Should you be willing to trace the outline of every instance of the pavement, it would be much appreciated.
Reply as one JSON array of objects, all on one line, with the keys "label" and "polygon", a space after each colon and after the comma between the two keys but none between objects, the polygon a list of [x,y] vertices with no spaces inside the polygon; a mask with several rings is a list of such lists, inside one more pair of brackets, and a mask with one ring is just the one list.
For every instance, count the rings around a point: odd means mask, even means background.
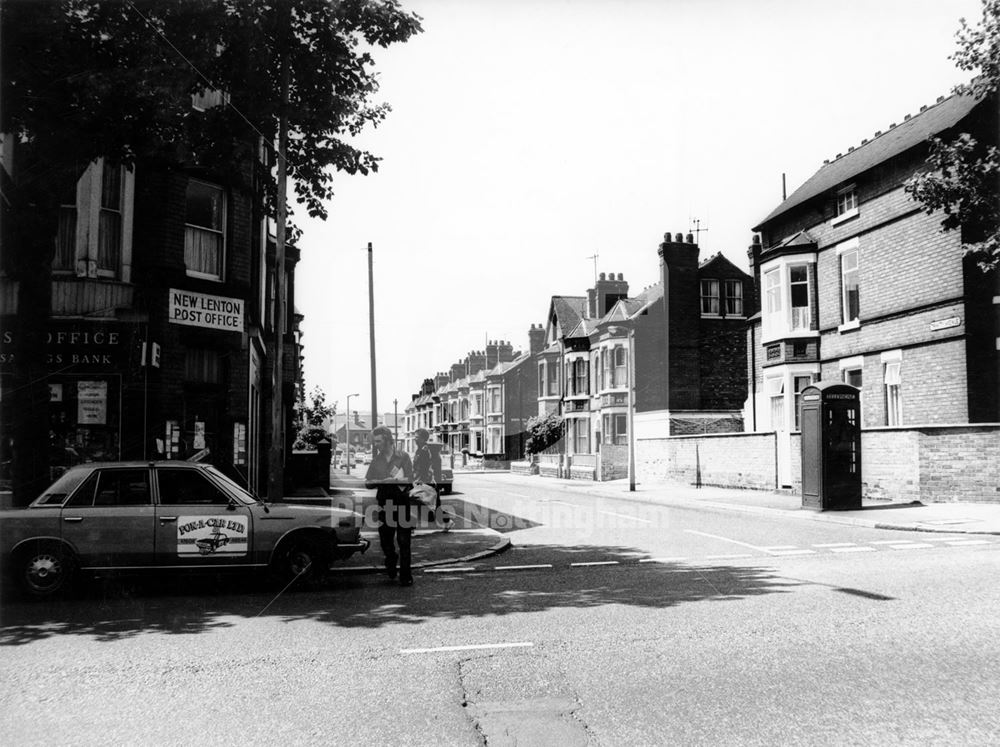
[{"label": "pavement", "polygon": [[[626,479],[598,483],[517,475],[510,475],[516,484],[533,485],[566,492],[678,507],[698,507],[703,510],[733,512],[906,531],[1000,535],[1000,503],[930,503],[863,500],[861,508],[853,510],[819,511],[802,507],[800,495],[788,492],[693,486],[668,483],[642,483],[631,490]],[[503,552],[511,546],[511,539],[489,525],[504,526],[503,521],[472,522],[461,520],[469,512],[461,510],[465,497],[443,496],[443,504],[457,519],[451,528],[425,521],[416,528],[413,546],[413,568],[423,569],[441,565],[466,563]],[[356,467],[349,476],[341,469],[332,469],[329,488],[318,487],[302,489],[287,497],[289,501],[343,506],[370,515],[374,491],[364,489],[362,466],[360,476]],[[382,556],[373,522],[368,520],[362,534],[373,542],[366,555],[356,555],[344,564],[334,565],[334,571],[342,573],[373,573],[381,571]],[[463,475],[510,474],[495,470],[463,470],[455,469],[457,483]]]}]

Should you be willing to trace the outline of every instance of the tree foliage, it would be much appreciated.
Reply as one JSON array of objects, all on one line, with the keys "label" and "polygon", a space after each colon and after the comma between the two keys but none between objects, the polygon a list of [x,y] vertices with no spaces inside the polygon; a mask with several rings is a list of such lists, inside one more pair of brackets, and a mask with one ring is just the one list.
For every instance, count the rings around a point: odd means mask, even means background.
[{"label": "tree foliage", "polygon": [[[15,352],[10,409],[17,421],[5,429],[15,442],[14,487],[18,502],[33,496],[47,478],[48,399],[45,339],[51,304],[51,273],[61,200],[92,161],[102,158],[121,165],[207,172],[234,188],[247,187],[263,196],[259,207],[272,218],[277,212],[277,171],[286,173],[298,202],[310,216],[326,218],[336,173],[366,174],[377,170],[380,158],[350,142],[367,126],[381,123],[390,109],[379,101],[373,50],[407,40],[421,29],[419,16],[404,11],[396,0],[4,0],[0,5],[0,132],[5,137],[1,172],[3,268],[16,283],[18,315],[14,324]],[[285,163],[256,168],[259,143],[273,146],[282,114],[288,123],[289,141]],[[199,110],[192,107],[192,94],[224,91],[226,104]],[[292,221],[286,221],[292,242],[298,236]],[[288,97],[281,94],[287,77]]]},{"label": "tree foliage", "polygon": [[314,449],[319,441],[330,436],[325,426],[327,419],[332,418],[336,415],[336,402],[332,405],[327,405],[325,392],[317,385],[309,394],[308,401],[303,390],[299,389],[294,409],[296,430],[293,449]]},{"label": "tree foliage", "polygon": [[[907,181],[905,188],[929,213],[944,212],[942,223],[943,230],[961,230],[966,251],[975,257],[985,272],[1000,265],[1000,150],[996,145],[981,142],[970,133],[962,133],[949,143],[933,137],[927,161],[928,169],[917,173]],[[950,57],[960,69],[975,74],[971,82],[955,87],[955,94],[972,96],[978,99],[991,98],[996,101],[1000,87],[1000,0],[983,0],[983,17],[978,25],[972,27],[962,18],[957,34],[958,48]]]},{"label": "tree foliage", "polygon": [[549,447],[557,443],[563,436],[563,418],[555,413],[549,413],[545,415],[530,418],[526,425],[527,437],[525,446],[526,454],[530,455],[540,453]]}]

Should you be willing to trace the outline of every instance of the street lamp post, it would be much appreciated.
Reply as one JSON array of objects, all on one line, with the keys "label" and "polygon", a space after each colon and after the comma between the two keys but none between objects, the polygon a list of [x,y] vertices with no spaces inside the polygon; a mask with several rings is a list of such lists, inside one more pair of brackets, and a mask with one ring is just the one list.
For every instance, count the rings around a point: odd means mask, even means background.
[{"label": "street lamp post", "polygon": [[345,444],[345,454],[344,452],[346,474],[350,475],[350,456],[351,452],[350,437],[350,401],[351,397],[356,397],[360,394],[355,393],[353,394],[347,395],[346,402]]}]

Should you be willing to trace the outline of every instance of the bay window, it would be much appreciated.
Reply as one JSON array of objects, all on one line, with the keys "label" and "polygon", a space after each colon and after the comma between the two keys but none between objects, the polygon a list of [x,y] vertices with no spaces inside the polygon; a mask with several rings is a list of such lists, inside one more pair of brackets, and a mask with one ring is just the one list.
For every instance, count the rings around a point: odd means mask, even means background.
[{"label": "bay window", "polygon": [[805,336],[814,334],[813,325],[813,308],[815,301],[810,287],[812,270],[815,265],[815,255],[798,254],[774,259],[762,271],[763,299],[763,337],[765,342],[785,337]]}]

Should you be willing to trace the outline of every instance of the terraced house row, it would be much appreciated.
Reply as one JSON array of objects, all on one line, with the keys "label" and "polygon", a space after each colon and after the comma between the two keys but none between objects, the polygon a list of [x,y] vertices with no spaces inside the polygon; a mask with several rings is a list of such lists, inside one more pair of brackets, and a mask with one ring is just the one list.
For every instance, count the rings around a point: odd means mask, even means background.
[{"label": "terraced house row", "polygon": [[[659,247],[659,282],[632,295],[623,276],[604,272],[584,296],[552,296],[545,322],[530,329],[528,350],[515,353],[508,342],[495,342],[426,380],[406,410],[406,432],[425,426],[453,450],[556,477],[603,480],[624,476],[629,441],[634,442],[638,479],[672,479],[688,483],[765,488],[800,488],[798,401],[803,388],[817,381],[843,381],[861,389],[862,477],[866,496],[902,499],[1000,501],[1000,283],[996,269],[985,273],[963,248],[981,226],[944,232],[941,214],[928,214],[905,190],[906,179],[925,167],[931,136],[948,140],[967,132],[985,145],[997,145],[999,128],[996,96],[981,100],[955,94],[906,117],[829,161],[753,228],[748,275],[719,254],[703,259],[691,235],[667,234]],[[529,417],[549,413],[562,416],[565,436],[552,452],[524,461],[524,427]]]}]

